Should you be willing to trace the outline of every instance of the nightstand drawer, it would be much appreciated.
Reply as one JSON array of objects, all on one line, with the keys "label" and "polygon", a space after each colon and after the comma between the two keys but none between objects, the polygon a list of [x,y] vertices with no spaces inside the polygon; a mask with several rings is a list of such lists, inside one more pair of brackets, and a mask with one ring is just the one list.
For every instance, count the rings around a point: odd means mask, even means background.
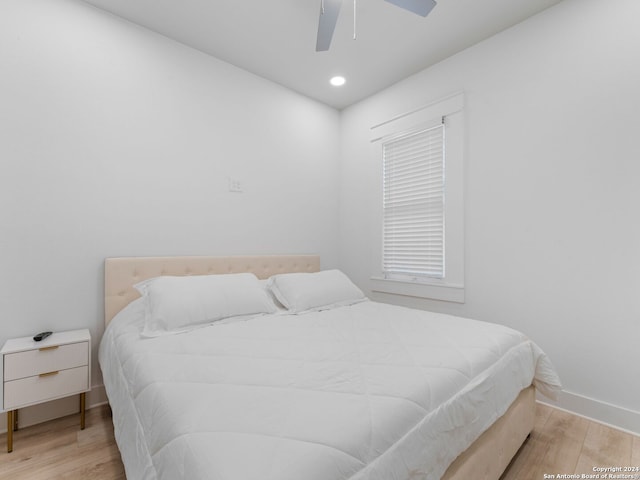
[{"label": "nightstand drawer", "polygon": [[89,363],[88,355],[89,349],[88,342],[81,342],[48,347],[8,354],[4,356],[4,378],[5,382],[38,375],[42,373],[65,370],[76,367],[88,365]]},{"label": "nightstand drawer", "polygon": [[84,366],[65,370],[56,371],[54,370],[43,374],[6,382],[4,384],[4,409],[8,410],[22,407],[31,404],[35,404],[44,401],[83,392],[89,389],[88,381],[89,377],[88,372],[88,366]]}]

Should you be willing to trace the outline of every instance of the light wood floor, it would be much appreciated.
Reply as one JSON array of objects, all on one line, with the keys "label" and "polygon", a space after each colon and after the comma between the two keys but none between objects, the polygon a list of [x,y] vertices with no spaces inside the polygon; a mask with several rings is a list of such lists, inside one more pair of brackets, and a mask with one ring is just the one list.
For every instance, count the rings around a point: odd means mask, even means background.
[{"label": "light wood floor", "polygon": [[593,467],[619,467],[640,466],[640,438],[545,405],[537,404],[535,427],[529,438],[522,447],[500,480],[536,480],[545,479],[544,475],[573,474],[594,474]]},{"label": "light wood floor", "polygon": [[55,479],[122,480],[126,478],[114,437],[109,406],[103,405],[86,411],[86,429],[80,430],[79,424],[79,414],[73,415],[17,430],[13,436],[13,453],[6,453],[6,433],[0,436],[0,479],[25,480],[50,480]]},{"label": "light wood floor", "polygon": [[[19,430],[14,433],[14,452],[6,453],[6,434],[0,435],[0,479],[27,480],[75,479],[108,480],[125,479],[124,471],[113,435],[113,430],[109,407],[103,406],[87,411],[87,425],[84,431],[79,430],[79,416],[74,415]],[[567,413],[538,403],[534,430],[500,480],[542,480],[547,475],[582,473],[591,474],[594,466],[640,466],[640,438]]]}]

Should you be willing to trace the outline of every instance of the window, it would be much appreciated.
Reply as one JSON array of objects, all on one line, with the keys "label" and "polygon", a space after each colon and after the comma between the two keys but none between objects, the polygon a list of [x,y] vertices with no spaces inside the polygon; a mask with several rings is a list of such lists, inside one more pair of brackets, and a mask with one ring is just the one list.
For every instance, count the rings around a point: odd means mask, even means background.
[{"label": "window", "polygon": [[397,138],[390,139],[382,143],[383,169],[383,209],[382,270],[385,278],[418,279],[422,277],[444,278],[445,265],[444,250],[444,125],[435,126],[404,134]]},{"label": "window", "polygon": [[463,173],[463,94],[456,94],[426,107],[383,123],[372,128],[375,155],[381,165],[380,172],[379,240],[372,279],[372,291],[458,302],[464,302]]}]

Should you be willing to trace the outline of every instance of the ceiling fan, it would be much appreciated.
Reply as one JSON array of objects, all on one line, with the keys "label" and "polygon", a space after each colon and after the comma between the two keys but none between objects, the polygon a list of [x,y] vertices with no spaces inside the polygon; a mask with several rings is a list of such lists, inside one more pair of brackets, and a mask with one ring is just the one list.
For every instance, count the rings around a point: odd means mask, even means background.
[{"label": "ceiling fan", "polygon": [[[321,0],[321,4],[318,28],[316,51],[327,51],[330,45],[342,2],[342,0]],[[384,0],[390,3],[416,14],[426,17],[436,5],[436,0]]]}]

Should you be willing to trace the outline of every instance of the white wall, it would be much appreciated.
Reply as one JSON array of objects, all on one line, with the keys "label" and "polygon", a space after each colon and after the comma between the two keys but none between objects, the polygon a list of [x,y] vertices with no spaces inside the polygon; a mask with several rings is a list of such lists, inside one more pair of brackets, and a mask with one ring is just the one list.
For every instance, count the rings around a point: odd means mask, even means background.
[{"label": "white wall", "polygon": [[[639,5],[633,0],[569,0],[340,113],[240,70],[74,0],[3,0],[0,4],[0,340],[46,329],[91,328],[96,343],[102,332],[102,262],[106,256],[137,255],[277,253],[320,253],[325,267],[340,266],[366,290],[369,284],[370,238],[377,231],[370,218],[376,173],[369,155],[369,126],[459,90],[466,91],[466,304],[459,305],[388,296],[379,299],[499,322],[524,330],[547,351],[557,366],[568,392],[560,402],[572,409],[640,432],[640,424],[624,424],[640,410],[638,343],[640,336],[640,226],[638,220],[640,167],[637,137],[640,125]],[[227,192],[227,176],[239,178],[245,191],[241,195]],[[94,360],[93,384],[102,382]]]},{"label": "white wall", "polygon": [[[93,383],[102,383],[95,354],[103,328],[103,259],[112,256],[319,253],[326,268],[337,264],[339,112],[75,0],[1,0],[0,5],[0,345],[9,337],[31,335],[39,331],[90,328],[94,338]],[[228,193],[228,176],[238,178],[245,193]]]},{"label": "white wall", "polygon": [[459,90],[466,92],[466,196],[465,201],[466,303],[462,305],[378,295],[377,299],[502,323],[523,330],[548,353],[559,370],[566,392],[559,403],[575,411],[640,433],[640,216],[640,56],[640,4],[634,0],[566,0],[559,5],[345,110],[342,116],[341,215],[340,266],[364,288],[369,287],[371,235],[378,234],[371,218],[371,205],[376,204],[376,164],[370,156],[370,126]]}]

